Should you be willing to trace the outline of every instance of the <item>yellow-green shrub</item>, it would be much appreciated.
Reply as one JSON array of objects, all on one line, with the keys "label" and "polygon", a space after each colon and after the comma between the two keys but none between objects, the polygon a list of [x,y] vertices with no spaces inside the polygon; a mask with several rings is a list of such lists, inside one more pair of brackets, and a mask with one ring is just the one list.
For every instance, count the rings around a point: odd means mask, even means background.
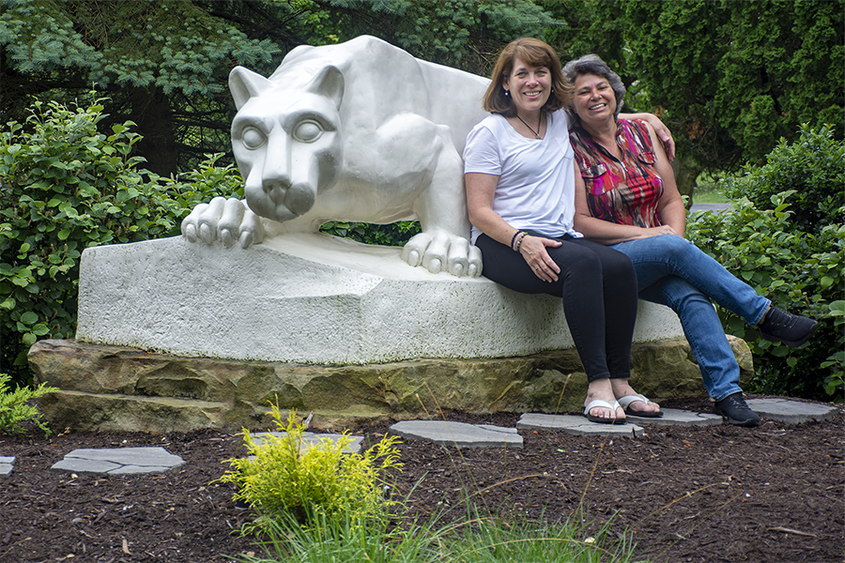
[{"label": "yellow-green shrub", "polygon": [[30,404],[30,399],[36,399],[44,395],[58,391],[58,389],[43,384],[33,389],[25,387],[19,387],[13,391],[8,386],[11,378],[8,374],[0,373],[0,432],[9,434],[26,432],[25,426],[20,426],[22,422],[31,421],[48,436],[52,432],[42,418],[42,414],[35,405]]},{"label": "yellow-green shrub", "polygon": [[363,523],[375,519],[384,522],[394,501],[384,494],[388,471],[401,468],[396,437],[387,437],[361,454],[344,452],[351,442],[351,437],[346,432],[337,440],[322,438],[314,444],[303,439],[305,426],[297,422],[295,411],[290,411],[284,423],[278,406],[272,406],[272,415],[279,430],[284,432],[283,436],[268,435],[258,440],[245,428],[242,433],[250,458],[225,460],[233,467],[217,481],[234,484],[239,488],[234,498],[257,510],[261,516],[253,524],[245,526],[243,533],[260,535],[268,530],[272,522],[288,514],[292,514],[305,525],[312,526],[322,523],[343,522]]}]

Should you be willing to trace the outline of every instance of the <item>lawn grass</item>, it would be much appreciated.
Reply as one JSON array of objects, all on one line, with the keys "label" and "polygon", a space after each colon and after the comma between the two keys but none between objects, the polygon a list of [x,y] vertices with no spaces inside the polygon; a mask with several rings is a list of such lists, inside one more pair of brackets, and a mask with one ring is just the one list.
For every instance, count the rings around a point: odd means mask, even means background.
[{"label": "lawn grass", "polygon": [[728,203],[732,201],[724,196],[717,188],[707,186],[709,187],[695,187],[692,198],[694,203]]},{"label": "lawn grass", "polygon": [[692,198],[694,203],[725,203],[732,202],[721,191],[719,185],[719,180],[709,173],[701,173],[696,180],[696,185],[693,191]]}]

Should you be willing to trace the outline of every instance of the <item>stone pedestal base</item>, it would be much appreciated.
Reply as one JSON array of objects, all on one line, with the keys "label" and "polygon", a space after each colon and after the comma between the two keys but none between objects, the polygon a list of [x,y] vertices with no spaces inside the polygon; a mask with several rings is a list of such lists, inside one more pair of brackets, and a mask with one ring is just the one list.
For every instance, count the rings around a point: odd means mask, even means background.
[{"label": "stone pedestal base", "polygon": [[[37,380],[62,390],[41,400],[40,406],[54,429],[146,431],[150,432],[187,431],[203,427],[266,428],[270,401],[283,408],[315,413],[315,423],[322,427],[341,426],[357,419],[440,417],[440,411],[483,412],[495,411],[557,413],[580,412],[586,392],[586,378],[575,350],[560,350],[517,357],[490,359],[422,359],[379,364],[332,366],[168,356],[126,347],[88,344],[70,340],[43,340],[32,346],[28,357]],[[684,338],[634,344],[632,359],[632,385],[652,399],[704,394],[700,373]],[[729,337],[746,379],[753,374],[751,354],[743,340]]]},{"label": "stone pedestal base", "polygon": [[[485,278],[458,278],[408,266],[399,258],[400,248],[365,245],[325,235],[289,234],[245,250],[189,243],[182,237],[85,249],[81,263],[77,339],[84,342],[125,346],[183,356],[342,365],[382,363],[417,358],[479,358],[520,356],[573,346],[559,297],[515,293]],[[634,341],[652,341],[684,335],[675,313],[665,306],[640,302]]]},{"label": "stone pedestal base", "polygon": [[[77,341],[41,341],[32,347],[29,360],[38,380],[63,390],[40,403],[55,428],[138,430],[160,432],[229,425],[262,428],[270,401],[283,408],[314,412],[322,426],[355,418],[439,416],[438,411],[579,412],[586,392],[586,379],[571,339],[559,297],[518,294],[484,278],[466,279],[410,267],[399,258],[400,248],[370,246],[323,235],[288,234],[246,250],[189,243],[182,237],[86,249],[81,264]],[[664,306],[640,302],[634,338],[633,368],[636,389],[654,398],[703,393],[702,381],[674,312]],[[750,353],[741,341],[735,343],[743,367],[750,371]]]}]

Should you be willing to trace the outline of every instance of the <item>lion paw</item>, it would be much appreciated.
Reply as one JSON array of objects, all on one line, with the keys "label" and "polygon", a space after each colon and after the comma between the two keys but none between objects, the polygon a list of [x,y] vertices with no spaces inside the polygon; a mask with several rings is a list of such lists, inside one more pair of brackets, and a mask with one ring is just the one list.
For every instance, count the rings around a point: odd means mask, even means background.
[{"label": "lion paw", "polygon": [[201,241],[209,245],[218,240],[226,247],[232,247],[237,241],[244,250],[252,245],[263,242],[264,235],[263,226],[259,217],[240,200],[233,198],[214,197],[211,202],[197,205],[183,221],[181,225],[182,234],[191,242]]},{"label": "lion paw", "polygon": [[401,254],[402,259],[412,266],[422,266],[432,273],[447,272],[458,277],[480,277],[482,270],[482,258],[480,250],[463,237],[454,236],[444,232],[438,233],[434,237],[424,232],[413,237],[404,247]]}]

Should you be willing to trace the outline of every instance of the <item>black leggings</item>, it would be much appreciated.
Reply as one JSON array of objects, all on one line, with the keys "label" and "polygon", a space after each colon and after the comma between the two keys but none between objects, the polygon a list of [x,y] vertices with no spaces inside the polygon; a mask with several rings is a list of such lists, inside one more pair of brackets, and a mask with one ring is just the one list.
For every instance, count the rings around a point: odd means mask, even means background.
[{"label": "black leggings", "polygon": [[634,268],[627,256],[604,245],[568,235],[554,239],[563,243],[558,248],[546,247],[548,254],[561,270],[556,282],[548,283],[538,278],[520,253],[482,234],[475,243],[483,255],[483,273],[487,278],[517,292],[532,294],[544,293],[562,297],[565,317],[589,382],[605,378],[626,378],[630,376],[630,360],[631,344],[637,309],[637,281]]}]

